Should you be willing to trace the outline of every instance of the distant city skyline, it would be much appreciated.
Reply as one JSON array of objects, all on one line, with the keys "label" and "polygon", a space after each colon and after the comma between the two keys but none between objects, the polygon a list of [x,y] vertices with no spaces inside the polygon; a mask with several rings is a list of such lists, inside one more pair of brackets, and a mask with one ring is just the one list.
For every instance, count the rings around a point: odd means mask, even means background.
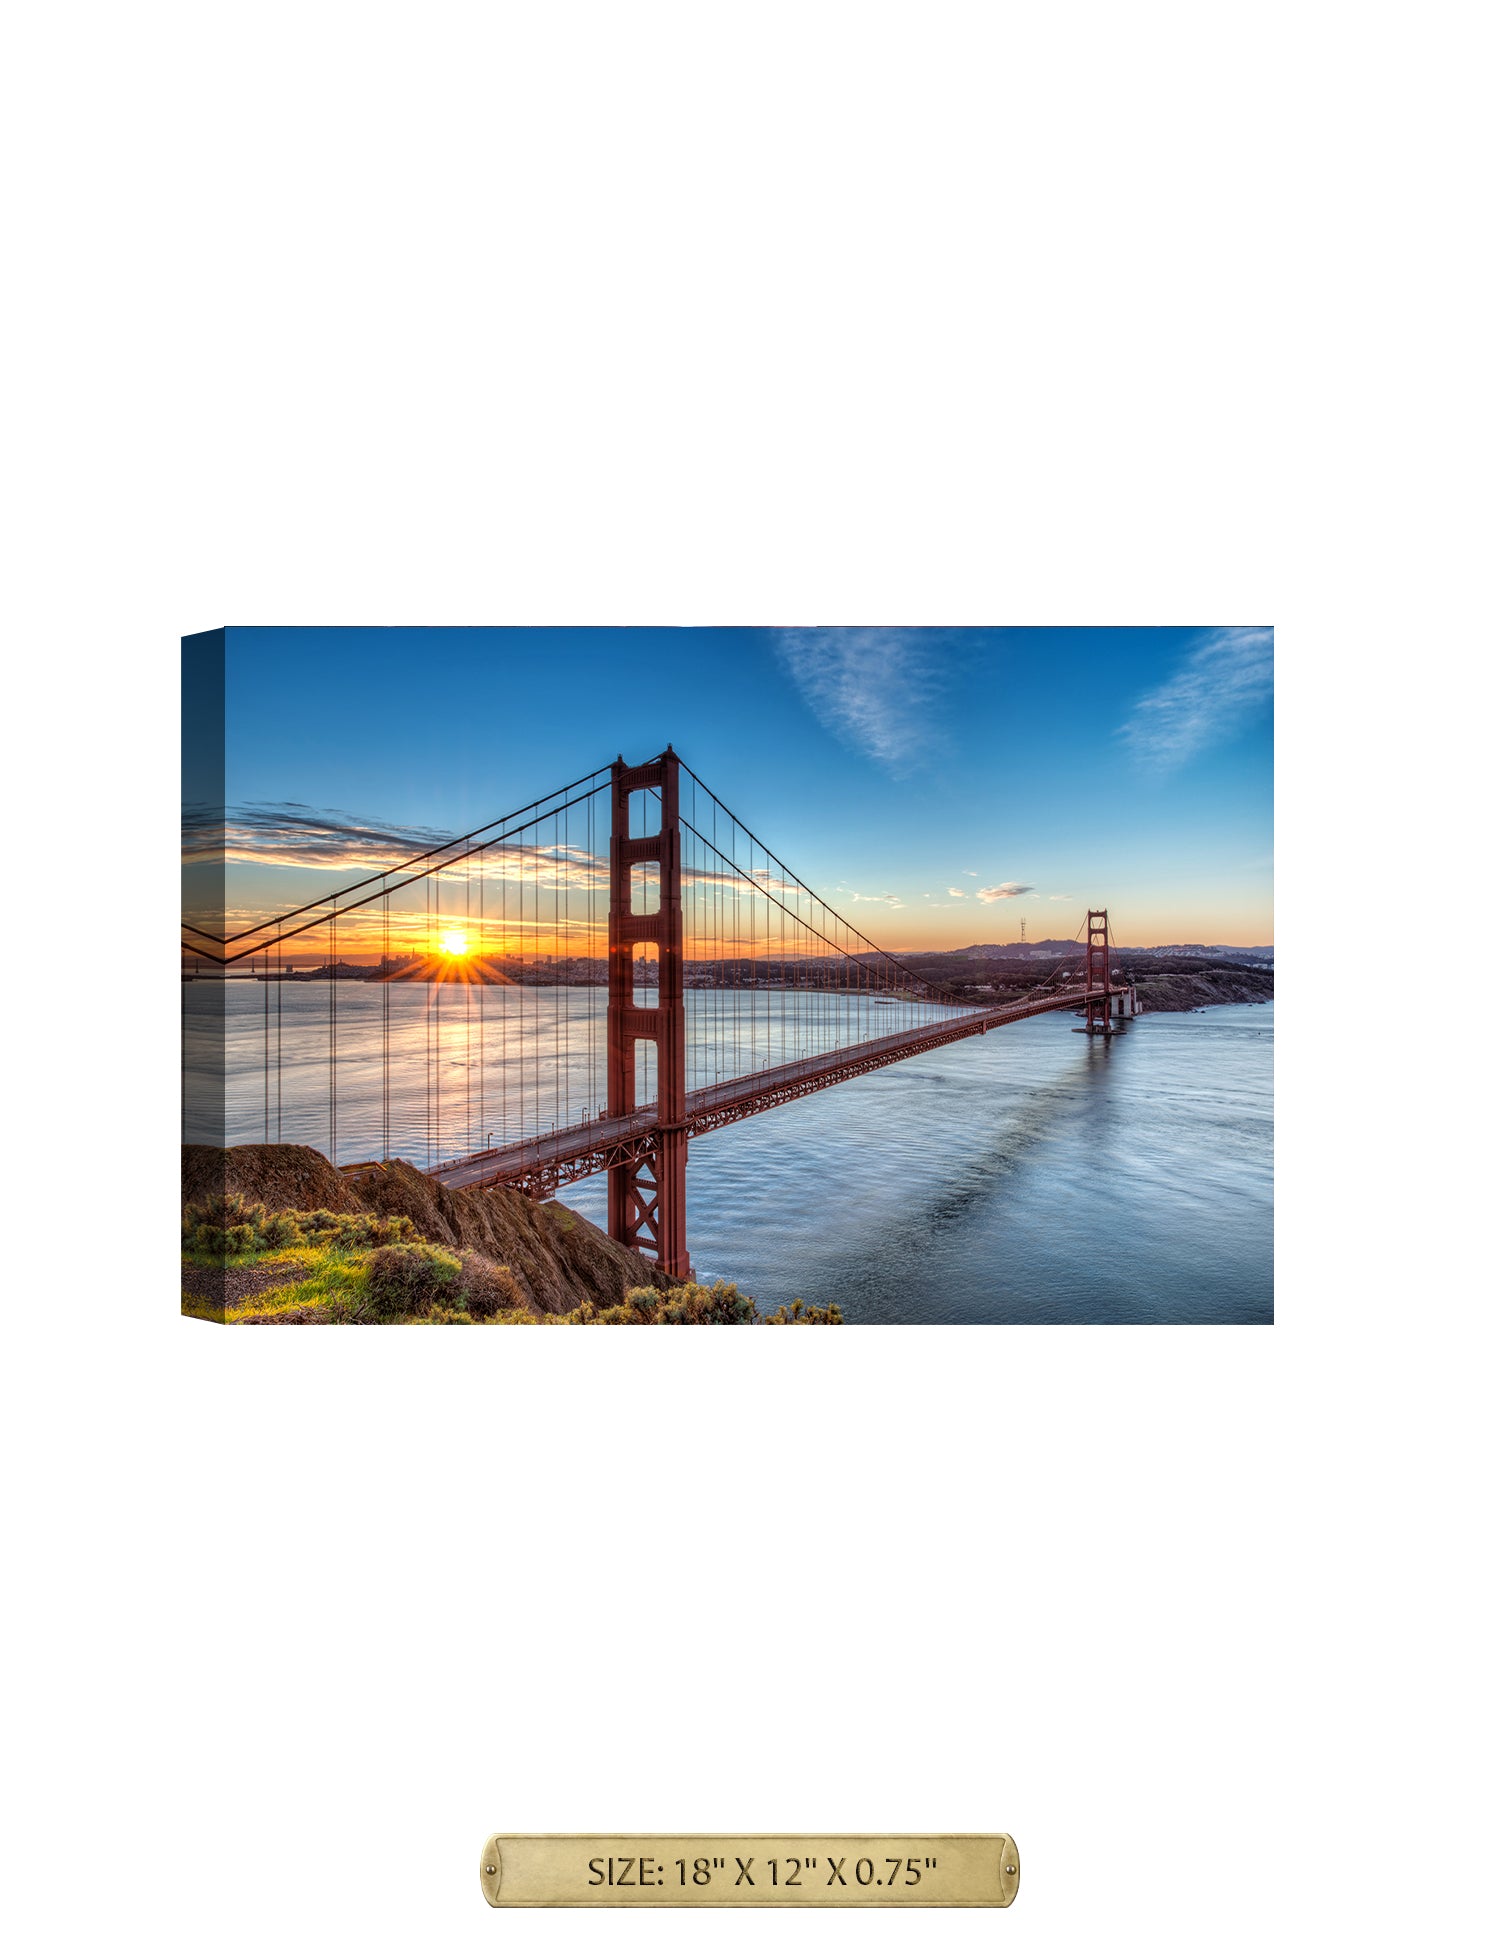
[{"label": "distant city skyline", "polygon": [[[1140,947],[1177,942],[1272,945],[1272,629],[1241,626],[1204,628],[930,629],[863,628],[231,629],[226,632],[226,799],[231,929],[291,908],[509,811],[617,756],[642,761],[670,743],[808,885],[886,949],[933,950],[1019,939],[1072,938],[1086,906],[1108,904],[1115,940]],[[354,926],[340,954],[369,955],[373,943]]]}]

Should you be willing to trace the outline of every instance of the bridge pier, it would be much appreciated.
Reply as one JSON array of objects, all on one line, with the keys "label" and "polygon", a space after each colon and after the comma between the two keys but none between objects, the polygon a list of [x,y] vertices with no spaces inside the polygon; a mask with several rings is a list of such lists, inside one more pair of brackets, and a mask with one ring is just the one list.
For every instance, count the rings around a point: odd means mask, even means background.
[{"label": "bridge pier", "polygon": [[[686,1061],[678,760],[669,747],[659,760],[632,768],[619,758],[612,769],[612,816],[608,931],[607,1114],[613,1118],[636,1110],[637,1045],[647,1043],[655,1048],[658,1120],[640,1156],[608,1170],[608,1229],[612,1239],[651,1256],[672,1279],[691,1279],[686,1236]],[[655,1007],[637,1007],[634,990],[635,948],[650,943],[658,953],[658,981]],[[659,831],[630,837],[630,795],[640,792],[654,796],[660,810]],[[635,869],[654,865],[657,870],[657,906],[648,913],[645,883]]]}]

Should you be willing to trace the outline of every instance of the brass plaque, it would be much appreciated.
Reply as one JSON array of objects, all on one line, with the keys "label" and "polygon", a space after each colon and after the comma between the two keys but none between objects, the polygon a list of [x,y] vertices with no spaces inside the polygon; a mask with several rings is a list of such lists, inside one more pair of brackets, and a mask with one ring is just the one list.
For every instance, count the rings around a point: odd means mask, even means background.
[{"label": "brass plaque", "polygon": [[494,1906],[565,1906],[1004,1907],[1014,1901],[1019,1881],[1019,1856],[1009,1835],[632,1835],[493,1835],[484,1846],[480,1877],[484,1896]]}]

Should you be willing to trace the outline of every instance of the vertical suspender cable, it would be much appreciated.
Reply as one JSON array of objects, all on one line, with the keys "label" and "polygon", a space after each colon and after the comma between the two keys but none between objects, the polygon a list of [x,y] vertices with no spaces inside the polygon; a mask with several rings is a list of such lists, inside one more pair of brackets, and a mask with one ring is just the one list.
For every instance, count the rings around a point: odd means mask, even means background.
[{"label": "vertical suspender cable", "polygon": [[337,1161],[336,1059],[337,1046],[337,1000],[336,977],[337,949],[337,909],[330,913],[330,938],[328,976],[329,1078],[329,1162],[336,1167]]},{"label": "vertical suspender cable", "polygon": [[383,945],[381,986],[382,1026],[382,1161],[390,1157],[390,1009],[391,989],[389,891],[387,886],[383,899]]},{"label": "vertical suspender cable", "polygon": [[560,947],[559,925],[560,917],[560,887],[561,860],[558,841],[558,820],[554,815],[552,856],[553,910],[552,965],[553,981],[552,991],[554,1099],[554,1127],[561,1123],[561,1021],[562,993],[558,978],[561,972],[559,959]]},{"label": "vertical suspender cable", "polygon": [[432,917],[428,942],[430,1062],[431,1094],[429,1144],[432,1161],[437,1164],[441,1158],[441,1096],[442,1030],[441,1007],[442,987],[439,977],[437,950],[442,924],[440,876],[430,876]]},{"label": "vertical suspender cable", "polygon": [[[595,795],[590,794],[587,803],[588,911],[589,973],[592,978],[598,954],[596,923],[596,895],[597,869],[595,819]],[[599,1100],[596,1045],[598,1012],[598,998],[592,980],[588,992],[589,1058],[589,1090],[590,1116],[597,1110]]]},{"label": "vertical suspender cable", "polygon": [[479,886],[480,915],[479,920],[479,945],[477,963],[480,980],[479,997],[479,1127],[484,1148],[488,1146],[488,1134],[485,1124],[485,1063],[486,1059],[485,1024],[487,989],[490,981],[486,929],[486,903],[485,898],[486,856],[481,850],[480,859]]},{"label": "vertical suspender cable", "polygon": [[434,997],[432,948],[433,930],[433,882],[429,875],[424,881],[427,931],[423,946],[422,967],[425,990],[423,1014],[425,1077],[425,1157],[429,1168],[432,1162],[433,1117],[432,1112],[432,1050]]},{"label": "vertical suspender cable", "polygon": [[470,934],[471,918],[471,874],[469,857],[465,856],[465,938],[464,943],[466,962],[460,972],[464,983],[465,1006],[464,1025],[465,1129],[464,1145],[466,1150],[474,1150],[473,1133],[471,1075],[472,1053],[471,1045],[472,1031],[472,964],[467,958],[472,955],[473,945]]}]

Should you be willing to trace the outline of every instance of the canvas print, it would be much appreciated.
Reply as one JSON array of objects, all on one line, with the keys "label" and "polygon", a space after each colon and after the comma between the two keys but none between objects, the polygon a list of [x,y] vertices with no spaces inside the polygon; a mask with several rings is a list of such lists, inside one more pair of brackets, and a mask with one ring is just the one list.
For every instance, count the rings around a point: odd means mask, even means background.
[{"label": "canvas print", "polygon": [[183,638],[182,1311],[234,1325],[889,1325],[1045,1323],[1269,1323],[1272,1318],[1272,629],[1236,625],[1146,628],[223,628]]}]

